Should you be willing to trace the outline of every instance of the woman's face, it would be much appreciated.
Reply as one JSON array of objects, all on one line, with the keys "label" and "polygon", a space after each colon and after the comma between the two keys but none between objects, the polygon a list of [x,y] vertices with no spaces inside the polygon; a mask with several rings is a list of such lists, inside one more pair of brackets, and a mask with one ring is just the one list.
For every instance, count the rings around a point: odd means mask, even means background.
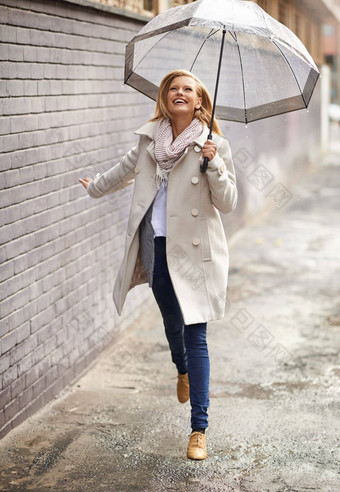
[{"label": "woman's face", "polygon": [[180,76],[175,78],[174,78],[169,87],[167,98],[167,108],[171,116],[182,116],[187,118],[190,114],[193,118],[195,109],[201,108],[202,98],[198,97],[195,80],[187,76]]}]

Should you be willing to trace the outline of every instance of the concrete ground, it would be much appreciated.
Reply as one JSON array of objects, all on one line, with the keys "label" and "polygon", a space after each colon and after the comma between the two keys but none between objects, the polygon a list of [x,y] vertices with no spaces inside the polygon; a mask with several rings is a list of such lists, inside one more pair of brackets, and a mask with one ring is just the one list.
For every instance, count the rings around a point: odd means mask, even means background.
[{"label": "concrete ground", "polygon": [[87,374],[55,400],[5,437],[0,443],[0,474],[2,491],[111,492],[216,492],[243,491],[247,492],[340,491],[340,384],[340,363],[338,350],[340,339],[339,257],[340,245],[340,157],[329,156],[324,164],[304,178],[291,192],[293,198],[281,209],[274,209],[270,216],[250,225],[235,235],[230,242],[229,304],[225,319],[208,324],[208,341],[211,364],[211,401],[207,434],[208,458],[201,462],[186,459],[186,450],[190,428],[190,403],[180,404],[176,397],[176,370],[171,360],[160,316],[156,306],[104,352]]}]

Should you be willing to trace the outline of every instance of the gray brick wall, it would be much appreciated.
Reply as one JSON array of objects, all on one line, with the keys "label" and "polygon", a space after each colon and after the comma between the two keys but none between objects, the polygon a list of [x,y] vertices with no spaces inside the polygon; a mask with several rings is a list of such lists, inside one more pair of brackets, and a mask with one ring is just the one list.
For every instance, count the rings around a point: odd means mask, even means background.
[{"label": "gray brick wall", "polygon": [[150,296],[148,287],[139,287],[130,292],[123,317],[118,317],[112,299],[112,288],[122,256],[124,235],[132,189],[127,189],[98,201],[91,199],[78,181],[80,176],[90,176],[110,168],[137,142],[132,132],[151,115],[154,104],[128,87],[123,87],[123,69],[125,45],[142,26],[142,20],[117,15],[113,9],[92,9],[89,3],[78,5],[63,1],[4,1],[0,4],[0,150],[1,185],[0,202],[0,283],[1,305],[0,336],[0,438],[49,401],[85,371],[96,357],[140,312],[140,306]]}]

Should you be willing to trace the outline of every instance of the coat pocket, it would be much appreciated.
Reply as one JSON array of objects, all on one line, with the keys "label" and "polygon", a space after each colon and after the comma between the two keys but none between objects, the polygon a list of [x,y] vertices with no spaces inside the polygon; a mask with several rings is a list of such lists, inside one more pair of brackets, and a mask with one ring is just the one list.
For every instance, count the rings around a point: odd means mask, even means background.
[{"label": "coat pocket", "polygon": [[203,217],[201,218],[200,219],[200,230],[202,249],[202,260],[205,261],[211,260],[211,247],[209,231],[209,227],[207,218]]}]

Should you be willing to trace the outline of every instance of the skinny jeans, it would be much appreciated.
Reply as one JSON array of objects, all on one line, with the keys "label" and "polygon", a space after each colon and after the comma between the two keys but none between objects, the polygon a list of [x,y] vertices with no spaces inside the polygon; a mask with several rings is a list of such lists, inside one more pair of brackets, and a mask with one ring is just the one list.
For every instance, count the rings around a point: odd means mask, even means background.
[{"label": "skinny jeans", "polygon": [[161,312],[165,329],[165,333],[170,349],[172,361],[176,366],[178,372],[182,374],[188,372],[188,376],[190,388],[191,422],[191,428],[208,428],[208,423],[209,391],[210,363],[207,342],[207,322],[185,325],[180,307],[170,277],[166,257],[166,237],[158,236],[154,238],[155,252],[153,278],[152,288],[154,296]]}]

